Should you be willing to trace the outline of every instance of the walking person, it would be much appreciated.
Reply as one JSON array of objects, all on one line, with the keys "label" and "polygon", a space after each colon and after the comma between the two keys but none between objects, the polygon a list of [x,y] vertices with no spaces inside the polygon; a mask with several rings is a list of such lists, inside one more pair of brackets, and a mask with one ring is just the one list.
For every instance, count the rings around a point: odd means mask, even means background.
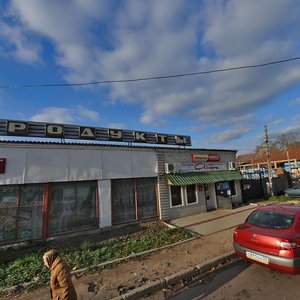
[{"label": "walking person", "polygon": [[43,256],[44,265],[51,270],[50,281],[50,292],[52,300],[77,300],[77,295],[73,283],[72,283],[70,270],[68,266],[60,256],[56,250],[53,249],[46,252]]}]

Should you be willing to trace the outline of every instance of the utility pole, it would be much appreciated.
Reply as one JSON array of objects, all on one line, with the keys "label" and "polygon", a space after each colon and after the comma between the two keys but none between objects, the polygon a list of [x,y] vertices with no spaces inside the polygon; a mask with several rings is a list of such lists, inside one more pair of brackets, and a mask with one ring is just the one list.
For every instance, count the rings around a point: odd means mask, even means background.
[{"label": "utility pole", "polygon": [[286,152],[288,161],[288,165],[290,174],[292,174],[291,170],[291,166],[289,154],[288,145],[286,148]]},{"label": "utility pole", "polygon": [[272,171],[271,162],[270,153],[269,140],[268,136],[267,125],[265,125],[265,143],[266,151],[267,161],[268,175],[269,189],[269,193],[273,196],[272,179]]}]

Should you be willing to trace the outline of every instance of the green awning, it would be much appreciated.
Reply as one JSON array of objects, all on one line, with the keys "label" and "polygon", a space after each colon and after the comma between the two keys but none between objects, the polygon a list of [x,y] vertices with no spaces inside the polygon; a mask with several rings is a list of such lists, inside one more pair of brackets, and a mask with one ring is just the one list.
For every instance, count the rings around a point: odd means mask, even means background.
[{"label": "green awning", "polygon": [[195,172],[171,174],[166,174],[166,176],[168,180],[168,184],[176,186],[185,185],[201,184],[208,183],[212,183],[216,182],[236,180],[240,180],[243,178],[241,174],[237,171],[236,171],[223,170],[219,171]]}]

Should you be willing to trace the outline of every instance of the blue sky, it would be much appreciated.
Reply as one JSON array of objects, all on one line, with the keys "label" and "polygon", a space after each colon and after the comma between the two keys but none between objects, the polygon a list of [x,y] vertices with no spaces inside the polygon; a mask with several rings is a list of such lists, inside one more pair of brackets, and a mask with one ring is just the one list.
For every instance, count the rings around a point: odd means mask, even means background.
[{"label": "blue sky", "polygon": [[300,127],[300,60],[264,67],[177,78],[126,83],[119,83],[77,87],[48,87],[18,88],[13,86],[31,84],[57,84],[129,79],[197,72],[271,62],[300,56],[300,2],[296,0],[209,0],[205,1],[185,0],[128,0],[124,1],[104,0],[20,0],[6,1],[0,0],[0,86],[11,86],[0,90],[0,119],[42,121],[91,126],[190,135],[193,147],[215,149],[236,149],[240,154],[254,151],[255,146],[263,142],[264,125],[268,125],[269,136],[274,139],[278,134],[299,131]]}]

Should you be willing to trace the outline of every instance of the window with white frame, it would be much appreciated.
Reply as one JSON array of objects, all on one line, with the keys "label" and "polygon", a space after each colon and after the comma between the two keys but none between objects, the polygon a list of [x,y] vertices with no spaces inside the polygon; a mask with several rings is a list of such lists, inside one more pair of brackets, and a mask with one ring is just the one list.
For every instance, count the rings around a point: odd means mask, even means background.
[{"label": "window with white frame", "polygon": [[181,206],[185,204],[188,205],[197,203],[198,201],[196,189],[196,185],[188,185],[186,186],[170,186],[171,200],[171,207]]}]

